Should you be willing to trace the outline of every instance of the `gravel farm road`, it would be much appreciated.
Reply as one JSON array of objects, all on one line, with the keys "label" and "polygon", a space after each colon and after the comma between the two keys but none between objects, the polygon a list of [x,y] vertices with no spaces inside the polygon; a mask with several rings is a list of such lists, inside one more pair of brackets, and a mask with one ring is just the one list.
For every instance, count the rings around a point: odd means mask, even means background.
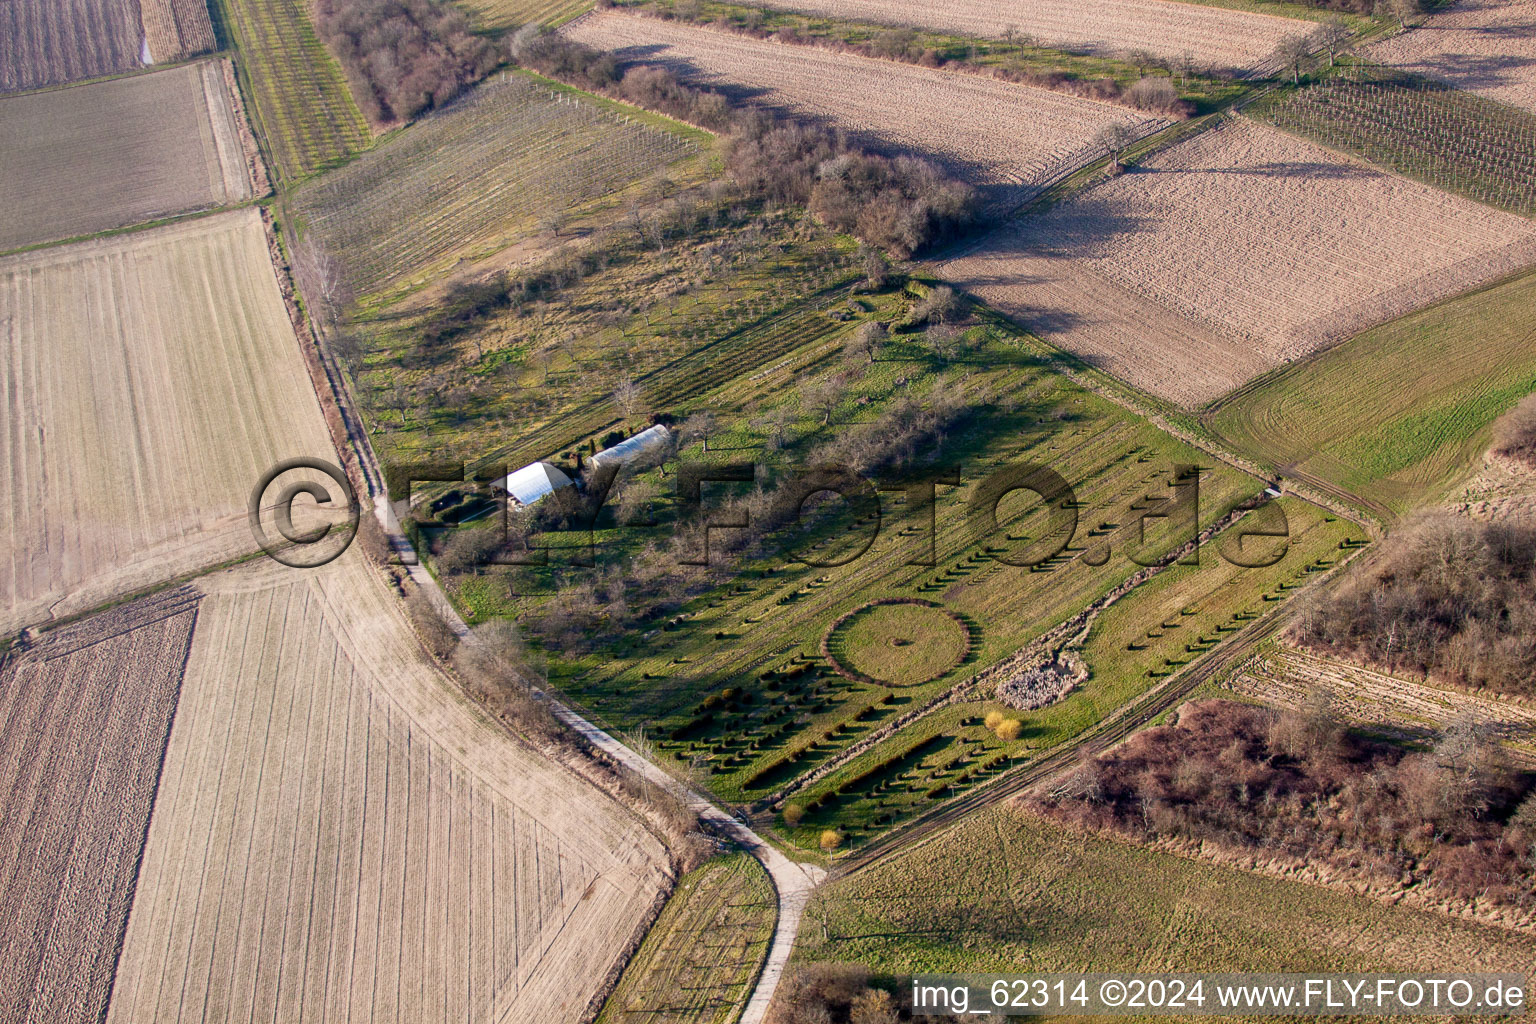
[{"label": "gravel farm road", "polygon": [[[653,784],[669,791],[684,801],[702,820],[729,838],[760,862],[769,874],[777,894],[778,911],[772,942],[756,983],[737,1024],[762,1024],[790,957],[802,917],[813,890],[827,875],[818,866],[794,862],[703,794],[680,781],[563,703],[544,693],[540,696],[563,723],[610,757]],[[412,557],[405,567],[453,631],[462,639],[470,633],[469,628],[440,589],[435,578]],[[406,552],[410,549],[385,499],[375,498],[375,513],[396,551]]]}]

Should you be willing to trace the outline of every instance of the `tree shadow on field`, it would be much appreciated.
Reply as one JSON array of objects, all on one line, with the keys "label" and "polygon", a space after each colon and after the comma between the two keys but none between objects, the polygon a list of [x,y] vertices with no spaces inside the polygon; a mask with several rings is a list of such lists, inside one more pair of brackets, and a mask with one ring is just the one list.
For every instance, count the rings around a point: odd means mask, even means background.
[{"label": "tree shadow on field", "polygon": [[749,85],[711,72],[697,65],[690,58],[677,54],[666,44],[646,44],[619,48],[612,52],[624,69],[635,66],[659,67],[670,72],[686,84],[718,91],[736,108],[757,107],[785,121],[823,128],[841,135],[870,153],[891,157],[906,155],[928,159],[948,174],[973,186],[977,191],[981,206],[988,214],[996,215],[1018,204],[1027,194],[1030,187],[1018,183],[999,180],[1000,167],[968,160],[957,154],[896,142],[873,131],[852,129],[832,115],[815,113],[782,101],[770,87]]},{"label": "tree shadow on field", "polygon": [[1165,175],[1175,174],[1206,175],[1219,174],[1254,177],[1319,180],[1360,180],[1378,177],[1382,173],[1366,166],[1341,162],[1337,163],[1316,161],[1275,161],[1246,167],[1213,167],[1146,169],[1136,172]]},{"label": "tree shadow on field", "polygon": [[[1421,70],[1438,78],[1446,79],[1465,89],[1487,89],[1519,84],[1530,76],[1536,64],[1536,58],[1513,55],[1487,55],[1460,53],[1449,53],[1436,56],[1422,63]],[[1519,25],[1499,26],[1465,31],[1472,31],[1501,39],[1526,39],[1536,37],[1536,20]]]}]

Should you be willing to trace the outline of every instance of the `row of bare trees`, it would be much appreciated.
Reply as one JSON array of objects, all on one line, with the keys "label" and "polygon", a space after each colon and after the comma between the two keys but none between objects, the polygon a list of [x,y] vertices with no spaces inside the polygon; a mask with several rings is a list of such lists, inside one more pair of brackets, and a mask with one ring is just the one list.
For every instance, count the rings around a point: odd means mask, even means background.
[{"label": "row of bare trees", "polygon": [[522,63],[556,77],[726,134],[726,168],[741,189],[774,201],[806,206],[823,222],[901,257],[966,229],[977,219],[979,207],[973,188],[947,175],[929,160],[911,156],[885,156],[864,151],[833,130],[785,119],[756,106],[734,107],[723,94],[684,83],[668,69],[639,65],[620,72],[611,55],[534,27],[518,31],[512,43],[513,55]]}]

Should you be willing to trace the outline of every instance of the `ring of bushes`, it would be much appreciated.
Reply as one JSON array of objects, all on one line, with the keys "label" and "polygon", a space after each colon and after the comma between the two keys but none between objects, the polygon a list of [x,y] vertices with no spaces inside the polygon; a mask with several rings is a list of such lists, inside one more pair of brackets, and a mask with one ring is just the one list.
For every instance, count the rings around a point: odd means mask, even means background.
[{"label": "ring of bushes", "polygon": [[[820,652],[838,674],[851,681],[878,686],[910,686],[921,685],[939,678],[964,662],[970,654],[974,638],[970,627],[961,616],[936,602],[910,597],[894,597],[871,601],[859,606],[839,617],[826,632],[821,641]],[[964,638],[961,649],[951,664],[923,679],[899,683],[870,676],[844,663],[833,651],[833,643],[839,632],[853,620],[873,609],[885,605],[915,605],[935,609],[958,625]]]}]

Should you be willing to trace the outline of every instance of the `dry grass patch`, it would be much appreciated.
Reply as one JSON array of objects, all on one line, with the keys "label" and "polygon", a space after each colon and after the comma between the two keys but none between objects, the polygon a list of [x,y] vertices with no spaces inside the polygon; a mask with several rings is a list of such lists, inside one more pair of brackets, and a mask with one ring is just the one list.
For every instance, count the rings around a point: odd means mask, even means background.
[{"label": "dry grass patch", "polygon": [[123,594],[255,549],[245,512],[251,490],[264,472],[281,459],[304,455],[335,459],[334,450],[278,288],[258,212],[247,209],[141,233],[0,258],[0,422],[8,426],[0,436],[0,633],[56,615],[84,610]]},{"label": "dry grass patch", "polygon": [[181,213],[244,201],[253,195],[252,175],[242,146],[237,101],[228,89],[222,63],[210,61],[143,75],[5,99],[0,102],[0,203],[8,212],[0,227],[0,250],[90,234]]},{"label": "dry grass patch", "polygon": [[1168,0],[1098,0],[1088,12],[1078,0],[1033,0],[1029,4],[1001,5],[985,0],[962,0],[938,5],[909,0],[774,0],[773,6],[833,18],[922,27],[983,38],[1005,38],[1011,33],[1030,37],[1045,46],[1101,56],[1120,56],[1142,52],[1167,61],[1190,60],[1195,67],[1250,72],[1265,67],[1277,45],[1289,36],[1304,34],[1310,25],[1287,18]]},{"label": "dry grass patch", "polygon": [[354,550],[320,570],[296,571],[263,562],[207,578],[183,688],[109,1015],[110,1024],[215,1020],[524,1021],[557,1024],[579,1020],[661,889],[665,852],[637,818],[569,772],[508,736],[427,661],[384,579]]},{"label": "dry grass patch", "polygon": [[508,29],[531,23],[554,26],[561,24],[591,9],[593,5],[592,0],[460,0],[460,6],[469,11],[477,28]]},{"label": "dry grass patch", "polygon": [[1510,754],[1523,764],[1536,767],[1536,708],[1434,685],[1319,656],[1279,644],[1252,659],[1235,672],[1229,685],[1235,692],[1281,707],[1304,711],[1313,707],[1317,691],[1327,691],[1334,711],[1354,722],[1382,725],[1411,736],[1426,737],[1462,721],[1478,721],[1507,743]]},{"label": "dry grass patch", "polygon": [[197,595],[185,588],[121,607],[54,632],[0,660],[0,790],[5,796],[0,822],[0,874],[6,879],[0,912],[0,1020],[97,1024],[106,1010],[129,909],[196,614]]},{"label": "dry grass patch", "polygon": [[1464,0],[1429,18],[1421,25],[1368,48],[1369,58],[1398,68],[1443,79],[1455,85],[1510,104],[1536,110],[1536,5],[1528,0]]},{"label": "dry grass patch", "polygon": [[615,52],[622,60],[661,65],[677,72],[685,79],[830,123],[873,142],[934,157],[952,172],[980,187],[989,204],[1016,204],[1094,155],[1093,136],[1108,124],[1125,124],[1140,134],[1164,123],[1125,108],[997,80],[772,41],[650,18],[599,12],[567,26],[562,33],[582,43]]},{"label": "dry grass patch", "polygon": [[[1536,259],[1536,224],[1339,157],[1325,149],[1240,118],[1148,159],[1145,165],[1101,183],[946,267],[945,275],[1026,322],[1053,341],[1147,391],[1190,406],[1209,401],[1257,373],[1320,349],[1346,336],[1505,275]],[[1104,293],[1136,297],[1129,308],[1106,314]],[[1052,284],[1043,294],[1017,286],[1039,275]],[[1150,340],[1133,327],[1144,318],[1153,327]],[[1181,327],[1157,311],[1170,311],[1191,326]],[[1073,299],[1073,282],[1079,282],[1085,300]]]},{"label": "dry grass patch", "polygon": [[747,853],[735,853],[711,861],[682,879],[599,1015],[596,1024],[730,1024],[749,995],[768,948],[776,922],[777,904],[773,885],[763,868]]},{"label": "dry grass patch", "polygon": [[1526,970],[1536,956],[1536,938],[1284,880],[1193,862],[1119,842],[1091,837],[1010,806],[979,813],[945,834],[875,867],[821,888],[808,911],[810,921],[826,920],[827,929],[806,928],[796,949],[797,960],[864,962],[880,973],[995,971],[1026,963],[1031,971],[1434,971],[1453,961],[1475,971]]},{"label": "dry grass patch", "polygon": [[426,117],[407,132],[298,193],[297,210],[323,249],[341,261],[353,291],[365,296],[393,283],[420,283],[460,258],[484,257],[543,227],[554,231],[598,201],[697,151],[697,140],[651,125],[517,74],[487,83],[450,108]]}]

